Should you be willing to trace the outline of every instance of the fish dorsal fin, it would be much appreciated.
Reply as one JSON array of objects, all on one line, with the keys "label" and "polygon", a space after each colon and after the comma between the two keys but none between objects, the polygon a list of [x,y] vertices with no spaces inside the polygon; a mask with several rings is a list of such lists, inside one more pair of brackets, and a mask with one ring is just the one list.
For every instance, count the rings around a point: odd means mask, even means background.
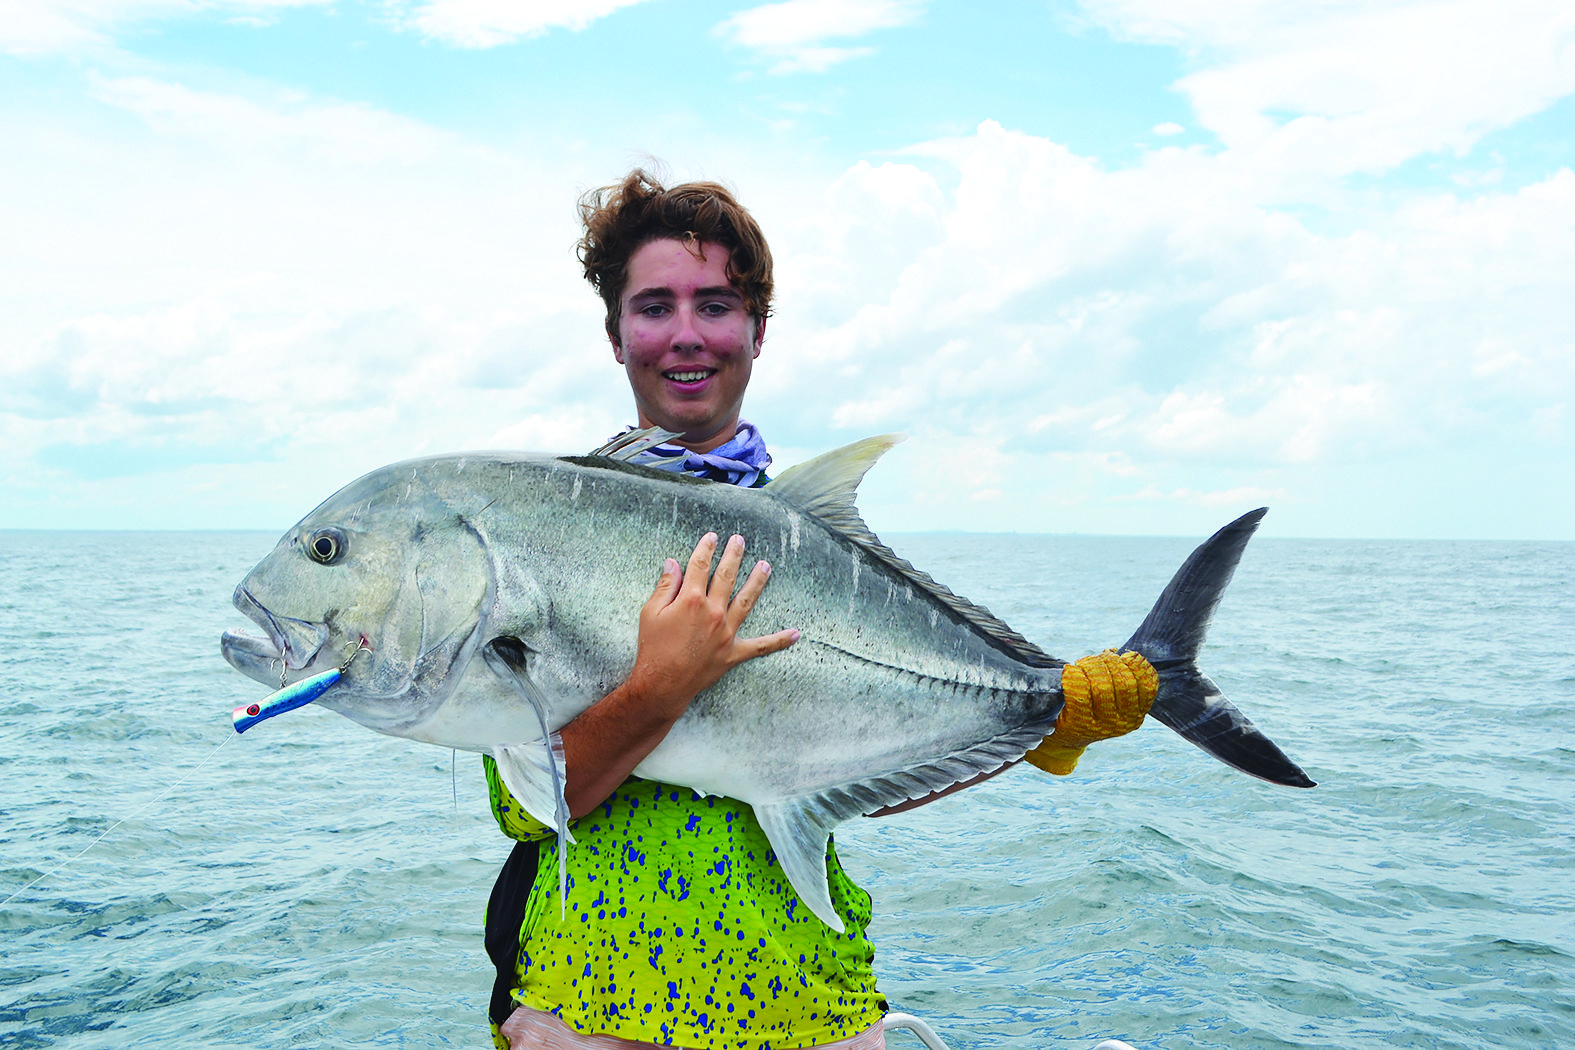
[{"label": "fish dorsal fin", "polygon": [[865,474],[886,452],[906,438],[903,434],[887,434],[864,439],[831,451],[789,468],[770,482],[768,488],[771,493],[852,535],[863,535],[874,541],[874,535],[859,515],[855,504],[857,489]]},{"label": "fish dorsal fin", "polygon": [[958,619],[972,624],[996,646],[1014,658],[1035,667],[1059,667],[1059,662],[986,610],[953,592],[885,546],[862,519],[856,507],[857,487],[867,472],[880,457],[905,438],[897,433],[868,438],[839,448],[785,470],[766,487],[767,492],[816,517],[941,602]]},{"label": "fish dorsal fin", "polygon": [[675,437],[681,436],[681,432],[670,431],[660,427],[650,427],[643,429],[631,430],[616,436],[587,455],[591,457],[604,457],[622,461],[629,461],[647,449],[666,442]]}]

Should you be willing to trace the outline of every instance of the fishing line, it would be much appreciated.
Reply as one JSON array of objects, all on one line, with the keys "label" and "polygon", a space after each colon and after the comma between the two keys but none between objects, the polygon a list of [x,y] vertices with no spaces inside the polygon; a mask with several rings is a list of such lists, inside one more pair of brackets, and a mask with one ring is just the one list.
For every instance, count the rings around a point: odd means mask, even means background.
[{"label": "fishing line", "polygon": [[35,878],[0,902],[0,907],[3,907],[38,883],[66,868],[96,846],[123,824],[139,817],[166,798],[204,768],[237,734],[228,732],[222,741],[188,773],[153,799],[134,812],[118,820],[75,855]]}]

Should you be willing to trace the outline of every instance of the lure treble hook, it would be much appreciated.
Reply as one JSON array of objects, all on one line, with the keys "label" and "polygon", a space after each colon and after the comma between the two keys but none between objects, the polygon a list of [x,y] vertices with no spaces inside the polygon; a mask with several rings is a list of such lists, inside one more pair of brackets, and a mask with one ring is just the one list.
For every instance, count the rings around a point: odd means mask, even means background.
[{"label": "lure treble hook", "polygon": [[366,638],[362,636],[358,641],[347,643],[344,648],[348,651],[348,655],[338,669],[342,673],[347,670],[357,655],[363,652],[371,652],[372,650]]},{"label": "lure treble hook", "polygon": [[360,653],[374,651],[363,635],[359,640],[347,643],[345,647],[347,654],[341,665],[286,686],[286,670],[281,670],[280,677],[281,687],[261,702],[233,709],[232,720],[236,732],[241,733],[262,721],[303,706],[317,699],[330,688],[338,683]]}]

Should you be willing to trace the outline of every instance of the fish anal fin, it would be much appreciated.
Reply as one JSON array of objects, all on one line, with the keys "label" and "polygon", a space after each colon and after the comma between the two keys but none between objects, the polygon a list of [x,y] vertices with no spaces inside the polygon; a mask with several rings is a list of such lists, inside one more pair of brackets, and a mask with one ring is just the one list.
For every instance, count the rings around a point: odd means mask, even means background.
[{"label": "fish anal fin", "polygon": [[785,802],[756,806],[754,812],[785,874],[801,902],[826,925],[840,934],[845,932],[845,927],[831,900],[826,865],[826,852],[831,830],[816,818],[813,805],[790,800]]},{"label": "fish anal fin", "polygon": [[930,795],[1021,758],[1051,730],[1058,709],[1049,709],[1041,717],[969,747],[907,769],[898,770],[810,795],[754,806],[754,812],[796,894],[815,915],[839,933],[846,931],[830,897],[826,867],[826,847],[831,831],[846,820]]}]

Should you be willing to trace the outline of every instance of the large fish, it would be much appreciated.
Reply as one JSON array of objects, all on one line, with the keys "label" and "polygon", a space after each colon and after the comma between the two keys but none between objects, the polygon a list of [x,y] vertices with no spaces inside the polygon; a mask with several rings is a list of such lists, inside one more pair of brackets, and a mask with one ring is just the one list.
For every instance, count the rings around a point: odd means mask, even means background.
[{"label": "large fish", "polygon": [[[267,636],[227,632],[221,647],[230,664],[262,683],[321,674],[319,703],[381,733],[493,755],[511,792],[536,819],[563,829],[561,762],[552,759],[551,734],[620,683],[634,664],[637,618],[661,561],[685,553],[705,531],[745,536],[751,555],[771,562],[774,574],[748,621],[751,634],[798,627],[802,639],[789,650],[739,665],[695,701],[635,774],[750,803],[801,900],[831,926],[841,929],[827,892],[823,859],[830,830],[845,819],[928,794],[1020,758],[1049,733],[1062,706],[1061,662],[895,555],[870,532],[853,505],[858,481],[895,438],[872,438],[789,469],[763,489],[745,489],[664,473],[604,455],[581,457],[500,453],[442,456],[389,465],[353,482],[308,514],[239,585],[234,602]],[[1210,618],[1263,511],[1259,509],[1221,530],[1185,562],[1126,647],[1147,657],[1161,677],[1151,715],[1238,769],[1276,783],[1312,787],[1312,781],[1227,701],[1193,662]]]}]

